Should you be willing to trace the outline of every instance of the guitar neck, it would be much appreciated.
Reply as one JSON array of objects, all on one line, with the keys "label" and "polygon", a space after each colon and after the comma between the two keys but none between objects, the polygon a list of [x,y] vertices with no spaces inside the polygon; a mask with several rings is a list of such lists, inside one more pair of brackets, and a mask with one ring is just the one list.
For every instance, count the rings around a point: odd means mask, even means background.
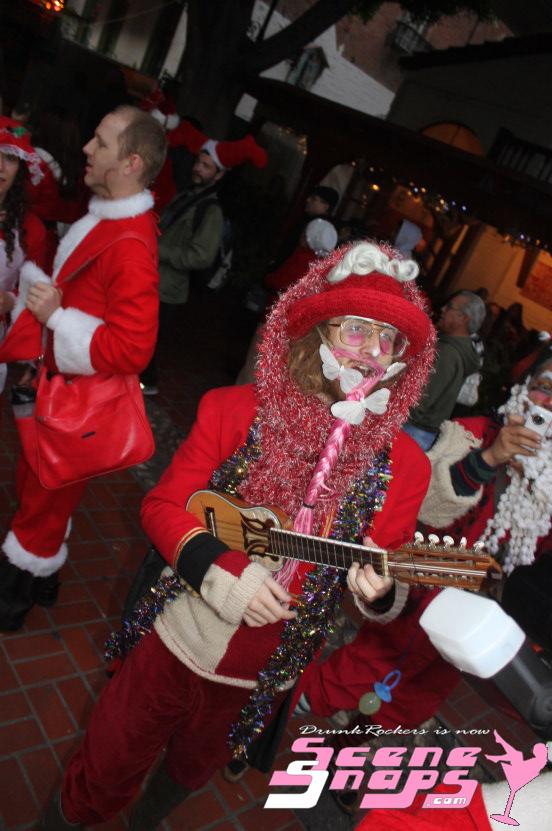
[{"label": "guitar neck", "polygon": [[379,574],[388,574],[388,553],[380,549],[371,548],[358,544],[343,542],[330,539],[304,535],[293,531],[279,528],[271,528],[269,532],[269,541],[271,553],[280,556],[299,560],[307,563],[328,566],[341,570],[348,570],[353,562],[372,565]]},{"label": "guitar neck", "polygon": [[477,588],[485,577],[491,561],[486,555],[458,549],[425,550],[425,557],[413,547],[402,547],[392,552],[363,545],[304,535],[293,531],[272,527],[269,532],[269,543],[271,552],[276,555],[301,561],[306,563],[333,567],[340,570],[348,570],[354,561],[363,566],[369,564],[381,576],[392,576],[403,582],[436,585],[453,585],[466,588]]}]

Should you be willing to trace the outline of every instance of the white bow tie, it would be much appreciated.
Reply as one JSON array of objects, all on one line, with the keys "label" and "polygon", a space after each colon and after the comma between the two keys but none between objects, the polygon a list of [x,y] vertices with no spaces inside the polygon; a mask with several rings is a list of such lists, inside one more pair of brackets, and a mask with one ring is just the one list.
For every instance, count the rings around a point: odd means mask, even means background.
[{"label": "white bow tie", "polygon": [[383,414],[386,410],[390,394],[390,390],[386,388],[378,390],[367,397],[359,401],[352,400],[336,402],[331,407],[331,411],[334,416],[354,425],[361,424],[364,419],[367,410],[375,414],[379,415]]}]

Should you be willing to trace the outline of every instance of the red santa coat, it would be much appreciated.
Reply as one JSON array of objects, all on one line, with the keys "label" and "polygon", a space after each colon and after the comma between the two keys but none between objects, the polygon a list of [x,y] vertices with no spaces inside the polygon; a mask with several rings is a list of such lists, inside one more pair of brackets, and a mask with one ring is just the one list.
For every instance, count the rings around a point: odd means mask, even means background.
[{"label": "red santa coat", "polygon": [[[62,293],[61,307],[48,320],[48,340],[45,355],[47,369],[64,373],[90,375],[96,372],[130,374],[141,372],[151,358],[157,334],[158,290],[156,227],[152,211],[153,197],[146,191],[131,197],[117,200],[92,199],[87,214],[72,226],[60,243],[55,257],[52,279]],[[35,282],[50,282],[50,278],[30,261],[22,267],[20,293],[12,318],[17,320],[24,307],[28,287]]]},{"label": "red santa coat", "polygon": [[[72,226],[58,246],[52,279],[36,265],[28,260],[21,269],[20,290],[12,316],[16,320],[6,339],[5,347],[11,346],[10,359],[33,358],[37,354],[24,354],[31,342],[40,344],[41,327],[24,305],[28,288],[35,282],[54,282],[62,290],[62,304],[47,321],[48,335],[44,361],[47,369],[70,375],[121,374],[139,373],[148,363],[154,348],[157,331],[158,312],[156,226],[152,211],[153,199],[148,190],[119,200],[91,199],[88,214]],[[48,576],[61,568],[67,557],[66,537],[70,516],[80,500],[85,484],[80,482],[54,491],[44,489],[22,455],[17,470],[18,508],[2,548],[11,563],[38,576]],[[21,351],[14,356],[21,340]]]},{"label": "red santa coat", "polygon": [[[254,628],[243,625],[242,619],[247,606],[266,578],[267,570],[240,551],[227,551],[219,556],[207,570],[201,583],[200,596],[190,590],[167,606],[155,623],[156,631],[167,648],[197,674],[214,681],[250,688],[255,686],[258,672],[267,662],[280,640],[283,622]],[[201,400],[196,423],[158,484],[145,498],[142,508],[143,526],[155,545],[172,567],[180,557],[201,557],[201,550],[195,551],[194,538],[206,532],[194,515],[187,512],[184,507],[192,492],[206,487],[214,470],[245,442],[257,408],[253,385],[212,390]],[[401,432],[393,442],[390,459],[393,478],[388,489],[382,511],[375,514],[371,535],[380,547],[394,548],[412,537],[418,510],[428,485],[429,467],[426,457],[409,437]],[[293,593],[299,592],[309,566],[300,566],[289,589]],[[397,609],[405,598],[401,596],[396,599]]]}]

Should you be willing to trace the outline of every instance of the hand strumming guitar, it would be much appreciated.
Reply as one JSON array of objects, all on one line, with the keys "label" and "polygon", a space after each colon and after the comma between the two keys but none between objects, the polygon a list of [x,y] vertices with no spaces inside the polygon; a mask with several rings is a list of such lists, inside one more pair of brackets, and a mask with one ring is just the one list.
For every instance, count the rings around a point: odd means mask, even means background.
[{"label": "hand strumming guitar", "polygon": [[267,578],[250,602],[243,616],[243,621],[249,626],[258,627],[281,620],[289,620],[296,617],[296,612],[289,611],[289,605],[293,597],[271,577]]}]

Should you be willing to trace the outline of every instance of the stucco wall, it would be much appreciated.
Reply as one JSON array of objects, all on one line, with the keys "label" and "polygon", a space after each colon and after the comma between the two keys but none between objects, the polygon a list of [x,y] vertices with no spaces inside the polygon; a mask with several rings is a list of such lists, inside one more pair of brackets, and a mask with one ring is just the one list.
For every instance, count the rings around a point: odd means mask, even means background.
[{"label": "stucco wall", "polygon": [[524,249],[507,243],[495,229],[489,226],[483,226],[480,235],[461,272],[451,289],[455,291],[462,288],[473,289],[485,286],[489,289],[490,299],[505,308],[515,302],[522,303],[524,324],[528,329],[546,330],[550,331],[552,327],[552,311],[530,300],[522,295],[516,283],[525,253]]}]

